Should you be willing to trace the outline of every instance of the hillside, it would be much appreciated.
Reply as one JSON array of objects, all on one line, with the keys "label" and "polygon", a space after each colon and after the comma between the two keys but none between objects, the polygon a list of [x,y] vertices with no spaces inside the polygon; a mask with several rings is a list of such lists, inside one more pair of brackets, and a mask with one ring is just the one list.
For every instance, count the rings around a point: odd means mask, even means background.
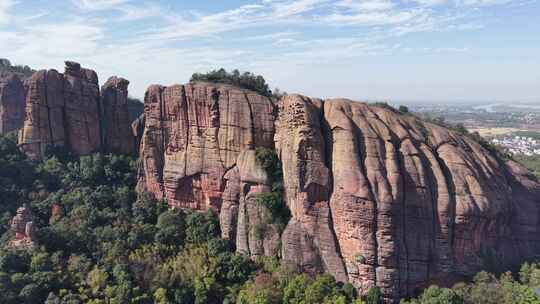
[{"label": "hillside", "polygon": [[[275,105],[272,100],[256,93],[228,85],[200,83],[167,87],[153,86],[146,93],[145,108],[146,124],[140,152],[144,170],[139,179],[139,190],[151,192],[157,199],[166,199],[172,208],[212,210],[220,214],[222,235],[235,243],[238,251],[255,258],[263,255],[280,257],[309,273],[330,273],[339,281],[350,282],[362,293],[378,285],[387,301],[408,295],[433,283],[450,284],[473,274],[492,262],[509,267],[536,256],[539,251],[538,230],[539,186],[522,167],[513,162],[507,162],[468,136],[387,108],[341,99],[323,101],[298,95],[285,96]],[[282,193],[291,217],[284,223],[276,217],[271,206],[280,206],[273,181],[256,162],[256,150],[262,148],[274,150],[283,169],[282,189],[277,194]]]},{"label": "hillside", "polygon": [[[12,138],[3,139],[0,148],[5,149],[0,163],[2,187],[4,248],[0,255],[0,278],[11,303],[42,301],[45,297],[78,303],[223,303],[253,303],[259,296],[271,303],[349,303],[361,298],[394,303],[401,298],[415,295],[432,284],[447,286],[468,279],[481,270],[504,271],[536,258],[540,253],[540,185],[525,167],[506,159],[475,136],[420,119],[404,110],[398,111],[385,104],[371,104],[344,99],[321,100],[300,95],[288,95],[280,98],[221,82],[193,81],[185,85],[151,85],[145,94],[144,115],[130,128],[128,80],[113,76],[99,89],[97,73],[67,61],[64,74],[53,70],[36,72],[27,82],[27,114],[17,145]],[[138,147],[138,159],[118,153],[129,154]]]}]

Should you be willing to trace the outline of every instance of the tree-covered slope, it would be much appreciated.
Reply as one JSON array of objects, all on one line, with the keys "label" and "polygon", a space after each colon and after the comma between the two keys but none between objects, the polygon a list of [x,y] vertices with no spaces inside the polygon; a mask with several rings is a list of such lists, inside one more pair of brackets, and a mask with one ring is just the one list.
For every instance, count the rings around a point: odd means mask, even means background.
[{"label": "tree-covered slope", "polygon": [[[298,273],[294,267],[283,265],[272,259],[262,259],[256,262],[234,252],[233,244],[219,238],[219,224],[213,212],[186,212],[178,210],[168,210],[165,203],[154,200],[143,194],[137,199],[135,189],[136,160],[128,156],[96,154],[79,158],[62,151],[51,151],[43,162],[31,162],[18,149],[13,136],[0,137],[0,203],[1,208],[0,291],[3,303],[183,303],[298,303],[302,299],[309,299],[307,303],[349,303],[354,301],[354,291],[350,285],[338,284],[330,275],[312,279]],[[14,238],[9,223],[17,208],[26,203],[31,210],[36,228],[35,245],[32,249],[13,247],[10,241]],[[297,290],[297,285],[306,287],[305,292]]]}]

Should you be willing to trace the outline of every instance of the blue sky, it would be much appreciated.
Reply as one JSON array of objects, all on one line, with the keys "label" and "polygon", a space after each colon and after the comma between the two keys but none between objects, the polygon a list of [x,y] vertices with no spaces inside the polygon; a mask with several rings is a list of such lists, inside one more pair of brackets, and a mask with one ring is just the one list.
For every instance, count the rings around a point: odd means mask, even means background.
[{"label": "blue sky", "polygon": [[317,97],[345,97],[363,100],[414,101],[526,101],[540,102],[540,0],[216,0],[178,1],[114,0],[0,0],[0,56],[19,64],[27,64],[36,68],[56,68],[62,70],[64,60],[75,60],[97,71],[103,83],[108,76],[117,75],[131,80],[131,95],[142,97],[146,88],[155,83],[167,85],[187,82],[191,74],[221,67],[247,70],[264,75],[273,87]]}]

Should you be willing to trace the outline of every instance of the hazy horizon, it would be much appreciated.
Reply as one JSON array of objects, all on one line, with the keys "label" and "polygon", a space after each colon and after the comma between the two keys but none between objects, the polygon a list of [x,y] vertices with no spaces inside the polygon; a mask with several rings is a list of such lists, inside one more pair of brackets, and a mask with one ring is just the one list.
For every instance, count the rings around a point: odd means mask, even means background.
[{"label": "hazy horizon", "polygon": [[219,68],[238,69],[263,75],[271,85],[285,91],[320,97],[343,97],[362,100],[386,100],[395,103],[448,103],[520,101],[530,103],[540,103],[540,48],[539,29],[540,5],[537,0],[510,1],[506,0],[313,0],[194,1],[87,0],[23,1],[0,0],[0,57],[8,58],[15,64],[28,65],[36,69],[51,68],[63,70],[63,60],[74,60],[98,72],[101,83],[114,74],[131,80],[130,94],[140,98],[149,85],[157,83],[165,85],[188,82],[191,74]]}]

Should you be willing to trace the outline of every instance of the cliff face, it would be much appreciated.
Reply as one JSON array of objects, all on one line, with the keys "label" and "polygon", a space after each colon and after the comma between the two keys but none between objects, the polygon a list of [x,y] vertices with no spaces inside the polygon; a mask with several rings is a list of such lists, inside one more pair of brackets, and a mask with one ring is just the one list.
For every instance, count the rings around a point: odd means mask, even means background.
[{"label": "cliff face", "polygon": [[133,153],[136,149],[136,145],[131,128],[132,119],[129,111],[128,100],[128,89],[129,81],[125,79],[117,77],[112,77],[102,86],[101,93],[102,121],[102,132],[104,148],[108,150],[126,154]]},{"label": "cliff face", "polygon": [[[454,279],[480,271],[490,259],[507,266],[540,254],[539,185],[516,163],[504,163],[471,139],[441,127],[385,109],[347,100],[318,100],[296,95],[287,96],[276,103],[254,93],[227,86],[199,83],[172,87],[151,86],[145,97],[145,127],[140,151],[144,166],[139,183],[140,190],[147,190],[159,198],[166,198],[172,207],[202,210],[211,208],[219,212],[223,236],[236,241],[237,250],[252,256],[278,254],[285,260],[297,264],[306,272],[329,272],[341,281],[350,282],[362,292],[375,285],[379,286],[387,300],[397,299],[431,283],[450,284]],[[293,216],[281,235],[255,200],[256,194],[270,191],[269,179],[255,161],[254,148],[275,147],[282,162],[286,203]]]},{"label": "cliff face", "polygon": [[10,76],[0,77],[0,134],[2,134],[16,130],[22,127],[25,115],[25,91],[23,83],[17,75],[8,75]]},{"label": "cliff face", "polygon": [[[19,134],[19,143],[21,147],[31,158],[40,159],[45,153],[48,147],[55,146],[65,147],[77,155],[85,155],[100,151],[130,152],[134,150],[129,123],[124,117],[128,117],[126,102],[128,82],[122,79],[112,78],[104,87],[103,101],[100,94],[97,74],[91,70],[82,68],[78,63],[66,62],[65,74],[61,74],[54,70],[44,70],[36,72],[27,82],[26,118],[22,129]],[[128,149],[126,142],[128,138],[131,145]]]},{"label": "cliff face", "polygon": [[[485,266],[487,255],[494,255],[502,263],[508,264],[532,257],[540,252],[538,215],[539,209],[538,184],[529,178],[515,163],[503,164],[475,141],[438,126],[422,122],[411,116],[403,116],[388,110],[346,100],[328,100],[323,103],[300,96],[290,96],[281,100],[276,138],[276,145],[283,162],[287,199],[293,217],[283,236],[283,257],[309,267],[313,264],[313,250],[323,269],[335,274],[339,278],[344,276],[363,292],[375,285],[380,287],[387,298],[398,298],[432,282],[444,283],[460,276],[473,273]],[[311,240],[302,244],[299,240]]]},{"label": "cliff face", "polygon": [[145,98],[145,129],[142,137],[140,154],[144,168],[138,187],[151,192],[158,198],[166,198],[172,207],[188,208],[200,210],[213,209],[220,210],[225,186],[225,173],[235,165],[240,152],[260,146],[272,147],[274,130],[274,106],[269,99],[252,92],[223,85],[190,84],[183,86],[179,85],[169,87],[153,86],[148,89]]}]

